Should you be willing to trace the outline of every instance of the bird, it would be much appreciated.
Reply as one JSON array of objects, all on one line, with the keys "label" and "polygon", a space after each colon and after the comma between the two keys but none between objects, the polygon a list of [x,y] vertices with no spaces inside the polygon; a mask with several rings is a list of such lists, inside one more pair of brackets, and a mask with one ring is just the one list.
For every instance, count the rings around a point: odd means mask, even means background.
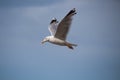
[{"label": "bird", "polygon": [[45,43],[46,42],[50,42],[50,43],[62,46],[66,46],[70,49],[74,49],[73,46],[77,46],[77,44],[73,44],[67,41],[66,40],[68,34],[72,21],[73,17],[76,13],[76,9],[74,8],[70,10],[63,19],[59,22],[58,22],[56,18],[54,18],[52,19],[48,28],[51,34],[51,36],[48,36],[44,38],[41,42],[41,44]]}]

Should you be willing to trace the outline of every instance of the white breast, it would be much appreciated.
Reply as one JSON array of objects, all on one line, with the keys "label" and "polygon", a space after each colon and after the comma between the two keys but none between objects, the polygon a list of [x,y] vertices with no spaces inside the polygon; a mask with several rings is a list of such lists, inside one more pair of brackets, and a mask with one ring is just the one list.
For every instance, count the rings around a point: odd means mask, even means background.
[{"label": "white breast", "polygon": [[65,41],[59,39],[54,37],[51,37],[49,40],[49,42],[55,44],[63,46],[65,45]]}]

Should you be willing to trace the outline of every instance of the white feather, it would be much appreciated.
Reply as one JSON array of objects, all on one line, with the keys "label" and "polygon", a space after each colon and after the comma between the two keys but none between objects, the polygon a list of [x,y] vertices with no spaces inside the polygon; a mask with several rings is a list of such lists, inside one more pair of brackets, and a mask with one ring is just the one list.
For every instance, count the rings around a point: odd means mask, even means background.
[{"label": "white feather", "polygon": [[56,23],[58,22],[54,22],[48,26],[50,27],[48,28],[52,36],[54,36],[56,32],[58,24]]}]

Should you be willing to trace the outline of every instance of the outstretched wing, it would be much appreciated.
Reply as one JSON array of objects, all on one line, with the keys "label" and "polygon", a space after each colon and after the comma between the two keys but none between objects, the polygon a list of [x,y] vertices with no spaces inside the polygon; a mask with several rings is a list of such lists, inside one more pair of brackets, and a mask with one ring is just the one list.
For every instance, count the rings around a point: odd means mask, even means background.
[{"label": "outstretched wing", "polygon": [[54,36],[56,32],[58,24],[57,26],[57,19],[55,17],[50,23],[49,28],[48,28],[52,36]]},{"label": "outstretched wing", "polygon": [[72,20],[72,16],[77,13],[76,12],[76,11],[74,7],[71,11],[70,9],[70,11],[62,20],[58,25],[57,32],[56,30],[55,37],[61,39],[62,40],[66,40],[66,37],[68,33]]}]

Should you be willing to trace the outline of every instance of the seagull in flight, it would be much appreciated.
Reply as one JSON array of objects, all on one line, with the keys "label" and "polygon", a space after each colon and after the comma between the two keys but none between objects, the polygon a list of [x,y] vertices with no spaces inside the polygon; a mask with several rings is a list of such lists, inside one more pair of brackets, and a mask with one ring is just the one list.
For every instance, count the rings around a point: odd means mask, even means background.
[{"label": "seagull in flight", "polygon": [[68,43],[70,42],[66,41],[66,38],[70,28],[70,26],[72,22],[72,18],[76,13],[76,11],[74,7],[73,9],[69,11],[67,15],[61,20],[62,21],[58,23],[57,19],[55,18],[54,18],[51,20],[49,28],[48,28],[51,34],[51,36],[48,36],[43,39],[41,43],[44,44],[42,43],[48,42],[58,45],[62,46],[66,46],[71,49],[73,49],[73,46],[78,46],[76,44]]}]

